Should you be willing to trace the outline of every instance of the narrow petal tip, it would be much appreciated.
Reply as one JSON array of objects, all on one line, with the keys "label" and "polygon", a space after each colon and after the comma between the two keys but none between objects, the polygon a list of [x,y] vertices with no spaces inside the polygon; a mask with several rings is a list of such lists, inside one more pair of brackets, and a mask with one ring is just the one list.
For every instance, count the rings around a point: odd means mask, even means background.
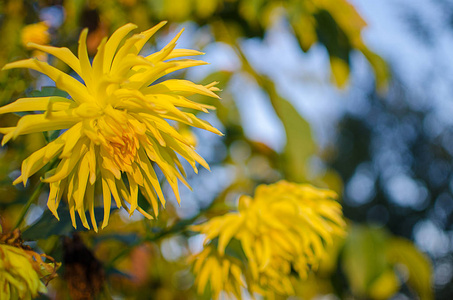
[{"label": "narrow petal tip", "polygon": [[33,42],[28,42],[26,45],[27,48],[34,48],[37,44]]},{"label": "narrow petal tip", "polygon": [[5,71],[13,68],[10,67],[11,63],[7,63],[9,64],[5,64],[2,68],[1,71]]},{"label": "narrow petal tip", "polygon": [[[23,182],[23,178],[21,174],[20,176],[13,181],[13,185],[19,184],[19,183]],[[25,183],[24,181],[24,185],[25,187]]]}]

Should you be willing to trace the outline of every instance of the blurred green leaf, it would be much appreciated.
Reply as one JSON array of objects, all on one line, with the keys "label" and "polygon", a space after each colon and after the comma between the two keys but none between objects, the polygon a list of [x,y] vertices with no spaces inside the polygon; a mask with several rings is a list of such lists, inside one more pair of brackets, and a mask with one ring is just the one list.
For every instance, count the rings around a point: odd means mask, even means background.
[{"label": "blurred green leaf", "polygon": [[[429,300],[433,299],[433,292],[431,282],[432,272],[429,260],[419,251],[413,243],[402,238],[392,236],[382,229],[363,226],[352,226],[348,236],[343,250],[342,259],[343,268],[348,279],[349,284],[354,295],[359,297],[373,299],[388,299],[398,291],[401,285],[396,275],[400,263],[407,269],[408,277],[407,285],[413,289],[419,298],[425,300]],[[401,272],[401,277],[404,278],[404,272]]]},{"label": "blurred green leaf", "polygon": [[308,14],[300,14],[298,10],[294,10],[289,12],[291,24],[294,30],[300,46],[304,52],[308,51],[311,47],[317,40],[317,36],[315,28],[315,20],[313,16]]},{"label": "blurred green leaf", "polygon": [[415,290],[421,300],[427,300],[434,299],[432,287],[432,270],[431,265],[427,257],[420,252],[410,241],[402,238],[395,238],[390,239],[387,246],[387,253],[389,261],[395,264],[402,264],[406,267],[409,274],[408,281],[408,285]]},{"label": "blurred green leaf", "polygon": [[352,226],[345,243],[342,258],[343,268],[354,295],[361,297],[367,297],[371,284],[385,272],[389,267],[385,251],[387,236],[382,230],[374,228],[370,228],[362,226]]},{"label": "blurred green leaf", "polygon": [[378,55],[374,53],[364,46],[361,47],[361,51],[365,57],[366,57],[374,71],[375,74],[376,86],[379,92],[386,92],[387,88],[390,77],[390,72],[388,67],[386,63],[383,58]]},{"label": "blurred green leaf", "polygon": [[368,294],[371,299],[383,300],[388,299],[398,291],[400,283],[393,269],[389,268],[380,275],[380,276],[373,281],[368,290]]},{"label": "blurred green leaf", "polygon": [[284,152],[284,163],[286,179],[298,182],[302,182],[307,179],[309,168],[308,160],[316,152],[316,146],[313,140],[310,125],[299,113],[290,102],[285,99],[278,94],[273,83],[269,79],[264,79],[264,86],[269,96],[276,113],[282,122],[285,129],[287,141]]},{"label": "blurred green leaf", "polygon": [[331,56],[330,61],[331,69],[334,81],[338,87],[343,88],[345,87],[348,81],[350,71],[349,66],[347,62],[337,57],[333,56]]},{"label": "blurred green leaf", "polygon": [[229,256],[234,257],[246,263],[247,259],[247,258],[242,247],[242,245],[240,241],[234,238],[232,238],[227,247],[225,251],[225,253]]},{"label": "blurred green leaf", "polygon": [[[215,81],[219,83],[215,86],[222,90],[226,88],[233,74],[233,72],[229,71],[221,70],[223,71],[218,71],[208,74],[202,81],[201,79],[201,84],[205,84],[206,85],[211,83]],[[215,101],[210,98],[206,100],[206,97],[200,97],[200,100],[203,99],[206,101],[210,101],[214,103],[215,103],[216,99]]]},{"label": "blurred green leaf", "polygon": [[330,57],[335,57],[341,59],[345,61],[345,63],[349,63],[349,54],[352,48],[348,35],[333,17],[331,13],[325,9],[321,9],[314,14],[317,23],[316,30],[317,35],[319,41],[326,47]]}]

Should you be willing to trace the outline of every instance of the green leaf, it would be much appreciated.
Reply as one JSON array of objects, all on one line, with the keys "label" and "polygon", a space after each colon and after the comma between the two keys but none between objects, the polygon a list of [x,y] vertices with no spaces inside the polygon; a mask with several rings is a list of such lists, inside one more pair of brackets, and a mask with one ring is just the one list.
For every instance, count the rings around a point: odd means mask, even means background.
[{"label": "green leaf", "polygon": [[[73,228],[68,208],[61,205],[60,206],[57,211],[60,218],[60,222],[49,210],[45,210],[41,217],[32,225],[25,230],[22,234],[22,238],[25,240],[32,240],[45,239],[53,235],[64,235],[69,236],[71,233],[79,231],[88,231],[82,224],[78,215],[76,214],[77,229]],[[94,209],[97,219],[97,220],[101,221],[103,217],[103,207],[98,207]],[[91,227],[90,217],[87,215],[87,219]],[[112,207],[111,212],[117,209]]]},{"label": "green leaf", "polygon": [[318,39],[317,34],[315,28],[315,20],[313,16],[305,13],[301,14],[297,9],[293,11],[289,12],[290,21],[301,48],[306,53],[311,47]]},{"label": "green leaf", "polygon": [[[205,84],[203,85],[209,84],[215,81],[217,81],[216,87],[217,87],[222,90],[226,88],[234,72],[222,70],[221,71],[217,71],[209,74],[204,78],[201,80],[201,84]],[[200,99],[211,100],[211,98],[204,97],[200,97]],[[215,101],[219,101],[216,98]]]},{"label": "green leaf", "polygon": [[347,62],[337,57],[331,55],[330,60],[331,70],[333,77],[334,80],[338,88],[344,88],[348,82],[350,69],[349,70],[349,66]]},{"label": "green leaf", "polygon": [[235,238],[232,238],[227,247],[225,251],[226,255],[229,256],[237,258],[237,259],[242,261],[245,262],[247,261],[247,257],[244,252],[242,246],[241,242]]},{"label": "green leaf", "polygon": [[316,152],[316,146],[313,140],[310,125],[298,112],[291,103],[279,95],[276,90],[273,83],[269,80],[266,80],[263,85],[268,93],[269,97],[277,115],[282,122],[286,132],[286,137],[287,141],[284,152],[284,158],[285,178],[291,181],[302,182],[306,180],[309,171],[308,160]]},{"label": "green leaf", "polygon": [[378,55],[368,49],[367,47],[363,46],[360,50],[369,62],[374,71],[375,74],[376,86],[379,92],[384,92],[387,90],[390,77],[390,72],[388,66],[384,60]]},{"label": "green leaf", "polygon": [[400,283],[393,269],[389,268],[382,273],[379,277],[374,280],[368,290],[368,294],[371,299],[377,299],[381,300],[389,299],[393,295],[399,290]]},{"label": "green leaf", "polygon": [[386,249],[387,234],[382,229],[370,228],[362,226],[352,226],[344,246],[342,258],[343,269],[345,273],[352,291],[357,297],[368,297],[372,285],[384,272],[391,267],[387,260]]},{"label": "green leaf", "polygon": [[58,96],[67,98],[69,95],[68,93],[57,88],[52,86],[43,86],[40,91],[36,90],[32,91],[30,94],[30,96],[35,97],[41,97]]},{"label": "green leaf", "polygon": [[408,280],[408,284],[418,295],[421,300],[429,300],[434,299],[432,287],[432,268],[429,259],[417,249],[413,243],[406,239],[394,237],[388,242],[387,251],[388,260],[395,264],[402,264],[407,268],[409,275]]},{"label": "green leaf", "polygon": [[[408,275],[407,285],[414,290],[420,299],[425,300],[430,300],[434,298],[433,294],[431,278],[432,278],[432,270],[429,260],[417,249],[413,243],[408,240],[402,238],[390,236],[387,232],[382,229],[373,228],[362,226],[352,226],[345,244],[342,256],[342,265],[352,291],[354,295],[360,298],[379,299],[388,299],[399,290],[400,284],[395,272],[398,272],[398,265],[403,265],[407,269]],[[405,275],[403,271],[401,275]]]},{"label": "green leaf", "polygon": [[52,131],[43,132],[44,138],[45,138],[47,143],[49,143],[53,141],[60,136],[61,130],[50,130]]}]

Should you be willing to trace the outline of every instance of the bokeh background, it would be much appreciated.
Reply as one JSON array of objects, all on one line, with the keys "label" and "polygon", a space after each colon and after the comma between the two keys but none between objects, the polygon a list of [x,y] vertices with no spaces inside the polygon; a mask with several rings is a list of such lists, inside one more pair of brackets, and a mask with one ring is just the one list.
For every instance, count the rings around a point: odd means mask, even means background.
[{"label": "bokeh background", "polygon": [[[63,299],[71,292],[71,255],[87,257],[92,282],[106,280],[107,294],[119,299],[209,299],[209,292],[202,296],[195,293],[187,257],[201,248],[202,238],[185,229],[187,225],[232,210],[239,194],[252,194],[256,185],[285,179],[333,189],[340,194],[345,216],[349,221],[349,235],[335,247],[317,273],[299,284],[297,299],[453,299],[453,117],[453,55],[453,0],[385,0],[377,1],[355,0],[168,0],[44,1],[2,0],[0,4],[0,65],[33,55],[64,69],[58,60],[29,51],[23,43],[30,41],[75,49],[81,28],[89,27],[88,49],[93,55],[100,40],[125,23],[133,22],[143,31],[163,20],[170,21],[144,51],[149,53],[164,46],[182,27],[186,28],[177,47],[202,50],[209,64],[176,74],[197,82],[219,81],[221,102],[210,101],[218,110],[204,117],[226,134],[222,138],[198,130],[193,133],[199,153],[211,164],[211,172],[202,169],[198,175],[187,172],[193,191],[183,190],[181,207],[174,200],[156,221],[144,221],[141,216],[116,211],[108,229],[97,235],[83,231],[74,239],[69,238],[74,231],[68,218],[57,223],[45,208],[45,192],[27,214],[24,238],[33,246],[64,262],[59,279],[51,281],[49,297]],[[3,228],[11,228],[40,178],[36,175],[27,187],[12,186],[22,160],[45,143],[49,136],[30,135],[0,148],[0,212]],[[0,72],[0,104],[4,105],[24,95],[51,95],[57,92],[47,77],[24,70]],[[18,116],[1,115],[1,127],[13,125]],[[70,252],[75,248],[83,248],[84,255]],[[46,25],[30,27],[41,22]]]}]

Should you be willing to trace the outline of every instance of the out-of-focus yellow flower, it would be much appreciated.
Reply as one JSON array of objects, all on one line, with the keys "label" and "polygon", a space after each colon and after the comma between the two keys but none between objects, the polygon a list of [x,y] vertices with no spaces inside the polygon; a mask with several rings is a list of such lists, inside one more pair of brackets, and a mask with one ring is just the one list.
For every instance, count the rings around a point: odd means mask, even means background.
[{"label": "out-of-focus yellow flower", "polygon": [[[275,184],[258,186],[256,190],[255,197],[241,196],[239,202],[239,212],[216,217],[203,224],[195,226],[192,229],[206,235],[204,245],[210,248],[215,240],[218,250],[216,255],[223,256],[228,245],[232,239],[239,241],[246,258],[247,268],[243,270],[250,293],[289,295],[295,293],[290,279],[296,274],[301,278],[306,278],[310,267],[315,269],[325,253],[325,246],[331,244],[334,236],[343,235],[345,223],[342,217],[341,205],[336,201],[337,195],[334,191],[317,189],[310,185],[290,183],[285,181],[281,181]],[[211,273],[207,271],[197,271],[198,275]],[[213,287],[211,282],[211,289],[216,292],[219,284]],[[208,263],[203,264],[208,269]],[[211,280],[216,280],[214,274]]]},{"label": "out-of-focus yellow flower", "polygon": [[[40,280],[45,279],[50,279],[56,276],[55,270],[60,266],[54,262],[48,263],[43,262],[41,255],[31,250],[23,249],[17,239],[19,234],[18,231],[7,236],[0,234],[1,239],[0,244],[0,299],[31,299],[37,297],[39,293],[47,293],[46,285]],[[14,245],[4,244],[5,241],[19,245]]]},{"label": "out-of-focus yellow flower", "polygon": [[199,294],[202,294],[208,282],[211,283],[210,284],[214,299],[217,299],[222,291],[233,295],[240,300],[241,296],[241,291],[246,285],[243,277],[242,276],[244,267],[242,262],[237,258],[226,255],[220,255],[213,246],[206,246],[200,253],[193,257],[193,270],[196,275],[195,282]]},{"label": "out-of-focus yellow flower", "polygon": [[45,286],[40,280],[40,276],[34,266],[28,254],[22,249],[7,245],[0,244],[0,285],[1,283],[0,296],[1,299],[31,299],[34,297],[38,296],[38,293],[44,293],[48,291]]},{"label": "out-of-focus yellow flower", "polygon": [[50,41],[50,35],[48,31],[49,27],[48,26],[45,22],[41,22],[39,23],[38,23],[27,25],[22,29],[21,36],[21,40],[23,45],[25,46],[29,43],[33,43],[41,45],[45,45],[49,43]]},{"label": "out-of-focus yellow flower", "polygon": [[[22,29],[21,36],[23,46],[27,47],[29,43],[33,43],[41,45],[47,45],[50,41],[50,35],[48,31],[48,26],[44,21],[39,23],[31,24],[26,26]],[[45,52],[37,50],[32,51],[32,56],[41,61],[47,61],[47,55]]]},{"label": "out-of-focus yellow flower", "polygon": [[27,184],[27,179],[54,159],[58,157],[58,166],[47,173],[43,181],[50,184],[48,207],[58,219],[57,208],[63,195],[67,198],[74,227],[76,226],[75,211],[80,215],[84,227],[90,228],[84,211],[89,210],[93,227],[97,232],[97,227],[94,212],[96,190],[101,190],[103,195],[104,214],[103,229],[108,223],[112,195],[118,207],[123,207],[131,214],[137,209],[148,218],[153,218],[138,205],[138,195],[139,189],[153,208],[154,214],[158,214],[158,199],[165,206],[165,200],[153,164],[159,167],[173,190],[179,203],[178,179],[188,186],[183,168],[177,154],[187,160],[197,173],[197,163],[208,169],[208,164],[195,152],[194,148],[167,120],[179,122],[220,134],[219,130],[182,108],[206,112],[213,107],[191,101],[185,97],[196,94],[219,98],[213,91],[218,91],[214,83],[204,86],[185,80],[170,79],[155,83],[163,76],[181,69],[206,64],[202,61],[180,58],[203,54],[195,50],[175,49],[176,43],[182,31],[161,50],[146,57],[140,56],[139,52],[153,34],[166,23],[162,22],[152,28],[129,38],[120,46],[127,34],[138,26],[127,24],[115,31],[111,37],[102,41],[91,64],[86,49],[87,29],[83,30],[79,38],[78,59],[69,49],[33,44],[28,46],[49,53],[66,63],[83,79],[83,83],[53,67],[34,58],[8,64],[2,69],[27,68],[41,72],[55,81],[57,87],[70,95],[70,99],[59,96],[22,98],[0,109],[0,114],[14,112],[42,111],[42,113],[24,115],[14,127],[0,128],[0,132],[4,134],[2,145],[20,135],[44,131],[68,129],[56,139],[34,153],[23,162],[20,177],[13,182]]}]

